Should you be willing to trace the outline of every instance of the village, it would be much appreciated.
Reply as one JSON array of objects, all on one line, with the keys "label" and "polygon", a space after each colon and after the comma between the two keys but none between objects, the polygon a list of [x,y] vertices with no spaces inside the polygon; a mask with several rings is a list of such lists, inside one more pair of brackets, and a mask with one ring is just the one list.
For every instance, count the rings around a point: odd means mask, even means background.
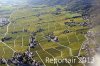
[{"label": "village", "polygon": [[0,17],[0,27],[7,25],[9,23],[9,19],[4,17]]}]

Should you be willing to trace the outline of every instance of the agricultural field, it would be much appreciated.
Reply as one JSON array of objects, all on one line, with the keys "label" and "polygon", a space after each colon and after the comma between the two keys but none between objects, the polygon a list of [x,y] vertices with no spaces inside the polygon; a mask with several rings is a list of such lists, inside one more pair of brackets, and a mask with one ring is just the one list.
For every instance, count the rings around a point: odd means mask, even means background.
[{"label": "agricultural field", "polygon": [[[0,58],[4,58],[7,59],[11,58],[14,54],[14,52],[19,52],[24,53],[28,48],[34,54],[33,59],[36,60],[40,61],[45,66],[84,66],[84,64],[82,63],[77,63],[79,62],[79,58],[78,57],[86,55],[87,54],[83,51],[85,50],[81,50],[81,47],[84,41],[86,40],[85,35],[89,28],[88,26],[80,25],[78,25],[87,21],[82,18],[81,14],[72,12],[70,11],[66,11],[64,8],[64,7],[58,5],[54,7],[50,6],[46,7],[48,6],[42,5],[44,6],[30,7],[32,6],[26,7],[14,8],[14,9],[11,7],[3,7],[2,9],[7,10],[11,9],[12,11],[9,17],[10,23],[7,25],[0,27]],[[51,58],[63,59],[64,58],[73,58],[77,59],[77,62],[75,63],[54,63],[56,64],[50,63],[46,63],[46,57]],[[30,36],[36,37],[35,38],[37,42],[38,40],[39,44],[33,48],[29,48],[29,40]],[[49,39],[45,37],[50,34],[54,34],[53,35],[58,37],[58,41],[57,42],[52,40],[50,41],[47,40]],[[2,41],[2,37],[3,39],[5,36],[5,38],[9,38],[8,40]],[[34,36],[33,33],[36,32],[36,35]],[[0,65],[1,66],[6,66],[4,65]],[[11,66],[13,66],[12,64]]]}]

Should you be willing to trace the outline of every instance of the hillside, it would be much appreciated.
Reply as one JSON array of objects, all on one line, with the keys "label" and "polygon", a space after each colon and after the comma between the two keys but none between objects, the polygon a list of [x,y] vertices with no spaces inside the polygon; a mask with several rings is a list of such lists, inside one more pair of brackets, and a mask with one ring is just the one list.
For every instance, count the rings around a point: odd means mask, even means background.
[{"label": "hillside", "polygon": [[86,14],[84,15],[89,15],[90,11],[90,8],[94,5],[91,3],[95,2],[92,0],[31,0],[27,2],[32,5],[37,4],[35,5],[39,4],[43,4],[41,5],[45,4],[43,5],[54,6],[59,5],[64,6],[66,10],[76,12],[82,13],[83,15]]},{"label": "hillside", "polygon": [[[7,66],[5,65],[16,66],[14,65],[19,64],[20,60],[22,65],[31,66],[33,62],[33,64],[39,64],[39,66],[84,66],[84,63],[80,62],[80,57],[84,57],[89,56],[88,52],[86,50],[91,51],[91,49],[86,47],[87,44],[85,44],[86,36],[87,32],[90,28],[91,23],[87,20],[89,19],[85,19],[81,16],[85,13],[83,12],[88,13],[90,10],[91,5],[91,1],[89,0],[88,1],[84,0],[26,0],[20,1],[16,0],[16,2],[13,0],[4,0],[12,3],[8,4],[8,5],[2,5],[1,8],[2,8],[0,14],[3,18],[8,17],[9,23],[2,26],[0,26],[0,53],[1,51],[0,56],[1,61],[0,62],[0,66]],[[55,59],[76,59],[76,61],[75,63],[67,61],[63,60],[63,62],[61,63],[57,62],[53,63],[49,62],[46,62],[46,58]],[[1,18],[0,22],[4,23],[5,21]],[[1,62],[3,58],[4,62],[4,64]],[[17,5],[15,4],[14,3],[14,2],[18,4]],[[8,61],[9,59],[11,62],[11,63]],[[23,3],[25,4],[23,6],[22,2]],[[20,3],[20,4],[18,3],[19,1]],[[27,3],[27,4],[25,3],[26,1]],[[6,13],[10,12],[9,13],[9,14]],[[18,59],[21,58],[21,60]],[[13,61],[12,59],[13,57]]]}]

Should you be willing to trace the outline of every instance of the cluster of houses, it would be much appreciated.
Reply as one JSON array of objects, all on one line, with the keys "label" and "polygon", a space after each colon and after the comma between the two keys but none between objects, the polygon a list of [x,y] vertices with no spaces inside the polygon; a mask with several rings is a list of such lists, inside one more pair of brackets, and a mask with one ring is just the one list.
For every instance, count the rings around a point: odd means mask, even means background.
[{"label": "cluster of houses", "polygon": [[33,53],[28,50],[26,52],[22,53],[17,53],[15,52],[12,58],[8,59],[3,59],[5,58],[0,59],[0,65],[8,64],[7,65],[7,66],[11,66],[13,64],[15,66],[45,66],[40,62],[38,61],[33,59],[33,55],[34,57]]},{"label": "cluster of houses", "polygon": [[56,36],[52,33],[53,34],[49,34],[46,36],[44,37],[47,38],[48,42],[52,41],[57,42],[59,42],[59,40],[57,36]]},{"label": "cluster of houses", "polygon": [[29,44],[30,48],[34,48],[35,46],[39,44],[37,40],[36,42],[36,40],[32,35],[29,39]]},{"label": "cluster of houses", "polygon": [[9,22],[8,18],[0,17],[0,26],[3,26],[8,24]]}]

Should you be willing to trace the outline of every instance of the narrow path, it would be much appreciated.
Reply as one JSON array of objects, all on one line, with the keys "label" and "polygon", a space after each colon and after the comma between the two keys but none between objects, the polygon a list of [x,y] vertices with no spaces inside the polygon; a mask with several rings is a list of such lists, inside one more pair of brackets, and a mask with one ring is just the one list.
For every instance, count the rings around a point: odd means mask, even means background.
[{"label": "narrow path", "polygon": [[44,65],[45,66],[46,66],[46,65],[42,59],[37,51],[36,52],[37,54],[41,60]]},{"label": "narrow path", "polygon": [[52,40],[52,42],[54,42],[60,46],[64,47],[69,49],[69,52],[70,56],[73,56],[72,49],[69,47],[63,45],[58,42],[56,42]]},{"label": "narrow path", "polygon": [[[4,37],[8,34],[9,30],[9,26],[11,25],[11,20],[10,19],[12,15],[16,10],[14,10],[11,14],[9,18],[9,24],[7,26],[7,30],[5,34],[4,33]],[[0,41],[0,43],[2,43],[3,44],[14,52],[16,52],[16,51],[4,42]]]},{"label": "narrow path", "polygon": [[15,50],[5,43],[4,42],[0,42],[2,43],[7,47],[13,51],[13,52],[17,52]]},{"label": "narrow path", "polygon": [[[48,54],[54,58],[55,58],[55,57],[44,49],[43,49],[41,45],[39,44],[43,51],[44,51]],[[58,66],[58,64],[56,65]]]},{"label": "narrow path", "polygon": [[8,34],[9,30],[9,26],[11,25],[12,21],[10,19],[12,15],[16,10],[14,10],[10,15],[9,20],[9,24],[7,26],[7,30],[5,34],[4,33],[4,37]]}]

